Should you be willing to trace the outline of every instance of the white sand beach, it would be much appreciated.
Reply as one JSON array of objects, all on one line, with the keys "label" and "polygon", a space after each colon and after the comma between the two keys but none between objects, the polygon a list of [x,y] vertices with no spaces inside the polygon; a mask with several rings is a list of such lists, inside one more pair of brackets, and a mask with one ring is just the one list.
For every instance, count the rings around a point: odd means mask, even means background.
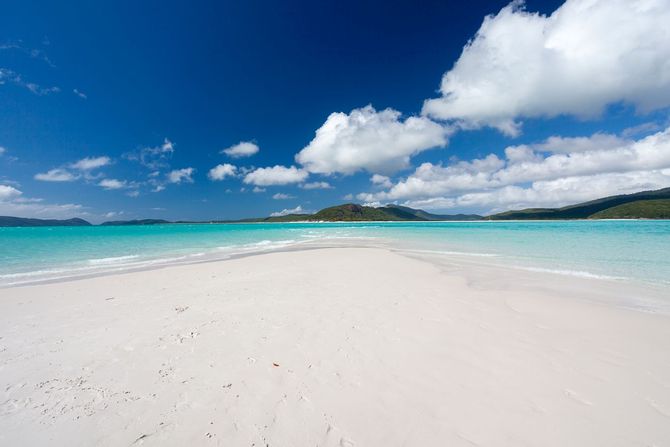
[{"label": "white sand beach", "polygon": [[0,290],[0,446],[181,446],[185,445],[266,446],[670,446],[670,316],[623,308],[619,303],[629,295],[648,291],[629,284],[499,268],[453,260],[436,262],[379,248],[331,248],[266,254],[243,258]]}]

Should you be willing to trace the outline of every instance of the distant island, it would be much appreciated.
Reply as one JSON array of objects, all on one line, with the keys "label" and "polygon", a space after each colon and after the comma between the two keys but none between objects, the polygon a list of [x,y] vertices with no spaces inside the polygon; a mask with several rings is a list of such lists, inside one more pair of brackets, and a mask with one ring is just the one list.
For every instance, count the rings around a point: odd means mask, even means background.
[{"label": "distant island", "polygon": [[[532,208],[520,210],[513,210],[487,216],[472,214],[463,214],[445,215],[429,213],[423,210],[391,204],[379,207],[366,206],[350,203],[326,208],[312,214],[296,214],[236,220],[189,221],[170,221],[159,219],[147,219],[103,222],[100,226],[130,226],[143,225],[201,223],[248,223],[271,222],[300,222],[305,221],[326,222],[405,221],[468,221],[491,220],[558,220],[581,219],[670,219],[670,187],[658,190],[641,192],[632,194],[612,196],[560,208]],[[80,226],[92,226],[85,220],[77,218],[64,220],[27,218],[0,216],[0,227]]]},{"label": "distant island", "polygon": [[553,220],[576,219],[670,219],[670,187],[658,190],[641,192],[632,194],[612,196],[560,208],[534,208],[504,212],[485,217],[489,220]]},{"label": "distant island", "polygon": [[25,218],[6,216],[0,216],[0,227],[36,227],[59,226],[92,226],[92,224],[85,220],[79,218],[75,218],[64,220],[48,219]]},{"label": "distant island", "polygon": [[244,219],[243,222],[284,222],[307,221],[331,221],[335,222],[344,221],[466,221],[481,220],[485,217],[478,215],[467,215],[463,214],[449,215],[444,215],[432,214],[425,211],[397,205],[388,205],[380,207],[371,207],[350,203],[323,209],[313,214],[290,214],[283,216],[275,216],[262,218],[248,219]]},{"label": "distant island", "polygon": [[150,225],[167,224],[174,223],[169,221],[161,219],[142,219],[138,220],[114,221],[103,222],[100,226],[133,226]]}]

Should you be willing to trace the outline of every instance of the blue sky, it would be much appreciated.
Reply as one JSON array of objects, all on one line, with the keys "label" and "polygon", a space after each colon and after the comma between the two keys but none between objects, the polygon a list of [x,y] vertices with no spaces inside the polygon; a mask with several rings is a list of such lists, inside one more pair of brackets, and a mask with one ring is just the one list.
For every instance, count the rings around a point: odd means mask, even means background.
[{"label": "blue sky", "polygon": [[[42,217],[82,217],[95,221],[144,217],[176,219],[232,219],[292,210],[315,210],[346,201],[380,204],[399,203],[441,212],[485,212],[525,206],[556,206],[606,195],[670,186],[668,111],[670,104],[670,39],[667,29],[670,7],[667,1],[579,0],[569,1],[529,1],[525,3],[498,1],[448,2],[240,2],[2,2],[0,16],[0,214]],[[243,142],[244,156],[221,152]]]}]

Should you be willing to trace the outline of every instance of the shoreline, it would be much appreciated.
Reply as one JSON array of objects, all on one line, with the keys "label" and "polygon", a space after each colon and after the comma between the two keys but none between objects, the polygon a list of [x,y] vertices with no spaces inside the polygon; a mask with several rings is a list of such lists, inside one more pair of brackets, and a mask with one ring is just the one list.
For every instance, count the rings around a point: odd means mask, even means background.
[{"label": "shoreline", "polygon": [[585,446],[664,445],[670,442],[670,357],[670,316],[633,311],[600,300],[635,290],[601,281],[517,271],[447,258],[403,254],[388,249],[352,247],[276,252],[217,262],[185,265],[49,284],[0,289],[0,444],[122,445],[362,445],[508,445]]},{"label": "shoreline", "polygon": [[[57,284],[97,278],[167,269],[175,267],[225,262],[243,258],[261,256],[274,253],[288,253],[326,249],[345,249],[349,248],[380,249],[438,264],[448,262],[460,264],[476,269],[491,269],[505,271],[512,275],[527,274],[552,283],[556,283],[556,279],[592,281],[596,287],[600,284],[612,284],[616,288],[622,288],[632,294],[640,292],[652,297],[651,301],[657,303],[658,307],[654,311],[645,305],[638,309],[631,303],[624,306],[629,309],[670,314],[670,302],[663,297],[670,291],[670,284],[652,282],[638,279],[595,274],[587,271],[552,269],[537,266],[508,264],[505,256],[484,253],[418,249],[397,246],[392,241],[377,237],[352,237],[327,237],[314,240],[274,241],[279,246],[264,248],[264,244],[249,244],[249,249],[225,254],[217,251],[183,254],[176,261],[174,255],[138,261],[143,265],[101,265],[100,270],[83,273],[75,273],[60,277],[44,278],[9,284],[0,284],[0,291],[10,289],[40,285]],[[96,268],[90,266],[87,270]]]}]

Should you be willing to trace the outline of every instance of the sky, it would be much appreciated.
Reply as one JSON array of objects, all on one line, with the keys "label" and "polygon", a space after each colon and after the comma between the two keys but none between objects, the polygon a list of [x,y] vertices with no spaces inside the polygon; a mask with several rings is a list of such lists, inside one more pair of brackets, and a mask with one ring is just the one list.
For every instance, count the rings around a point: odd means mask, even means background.
[{"label": "sky", "polygon": [[141,218],[181,220],[233,219],[311,211],[346,202],[376,205],[395,203],[441,213],[486,213],[528,207],[561,206],[604,196],[670,187],[670,0],[469,1],[199,1],[31,2],[7,0],[0,4],[0,215],[46,218],[82,217],[93,222]]}]

